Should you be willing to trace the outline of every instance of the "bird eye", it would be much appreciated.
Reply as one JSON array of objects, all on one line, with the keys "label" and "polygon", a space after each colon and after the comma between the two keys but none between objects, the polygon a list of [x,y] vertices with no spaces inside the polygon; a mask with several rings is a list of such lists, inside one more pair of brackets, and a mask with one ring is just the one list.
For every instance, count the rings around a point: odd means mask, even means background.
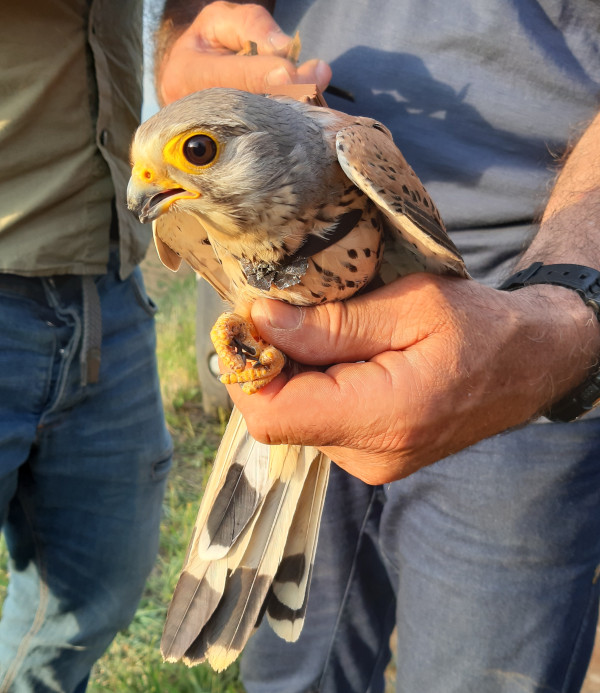
[{"label": "bird eye", "polygon": [[203,134],[199,134],[191,137],[183,143],[183,153],[188,162],[196,166],[204,166],[209,164],[215,159],[217,152],[217,144],[210,136]]}]

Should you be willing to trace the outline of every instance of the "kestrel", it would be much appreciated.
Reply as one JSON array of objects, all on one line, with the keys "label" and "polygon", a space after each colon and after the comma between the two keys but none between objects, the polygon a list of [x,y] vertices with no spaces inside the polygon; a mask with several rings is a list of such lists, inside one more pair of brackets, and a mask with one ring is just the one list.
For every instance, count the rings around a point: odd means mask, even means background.
[{"label": "kestrel", "polygon": [[[260,296],[305,306],[340,300],[412,272],[426,271],[468,277],[462,258],[447,234],[435,205],[381,123],[286,97],[269,97],[228,89],[212,89],[192,94],[164,108],[138,128],[132,147],[132,174],[128,190],[128,204],[143,222],[153,221],[154,238],[162,263],[176,271],[183,259],[230,303],[233,311],[222,314],[210,335],[227,372],[221,378],[226,383],[238,382],[247,393],[255,392],[275,377],[285,365],[285,356],[262,340],[250,320],[251,303]],[[183,659],[190,666],[206,660],[219,671],[234,661],[265,614],[277,635],[292,641],[298,638],[303,624],[322,508],[328,479],[330,461],[315,448],[303,446],[269,446],[252,440],[238,411],[234,410],[216,457],[181,574],[169,611],[160,648],[168,661]]]}]

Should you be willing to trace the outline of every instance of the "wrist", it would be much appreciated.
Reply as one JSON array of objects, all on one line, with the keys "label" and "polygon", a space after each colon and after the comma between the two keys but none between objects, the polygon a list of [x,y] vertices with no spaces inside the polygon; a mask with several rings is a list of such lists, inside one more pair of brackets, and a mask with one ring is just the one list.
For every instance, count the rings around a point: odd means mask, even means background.
[{"label": "wrist", "polygon": [[600,326],[594,310],[585,304],[573,289],[549,284],[536,284],[518,289],[511,295],[523,303],[533,323],[524,334],[526,340],[530,342],[534,359],[533,367],[538,379],[538,387],[536,407],[538,414],[548,413],[549,417],[567,421],[574,416],[565,417],[563,398],[585,383],[597,365],[600,354]]}]

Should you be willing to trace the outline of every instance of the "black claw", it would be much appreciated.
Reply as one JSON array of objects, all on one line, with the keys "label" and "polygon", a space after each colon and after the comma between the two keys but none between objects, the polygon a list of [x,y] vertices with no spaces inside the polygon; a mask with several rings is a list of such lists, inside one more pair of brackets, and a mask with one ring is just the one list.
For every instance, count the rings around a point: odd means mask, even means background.
[{"label": "black claw", "polygon": [[256,360],[256,349],[246,344],[239,340],[235,338],[232,340],[235,346],[236,354],[242,358],[244,367],[246,366],[247,357],[251,359]]}]

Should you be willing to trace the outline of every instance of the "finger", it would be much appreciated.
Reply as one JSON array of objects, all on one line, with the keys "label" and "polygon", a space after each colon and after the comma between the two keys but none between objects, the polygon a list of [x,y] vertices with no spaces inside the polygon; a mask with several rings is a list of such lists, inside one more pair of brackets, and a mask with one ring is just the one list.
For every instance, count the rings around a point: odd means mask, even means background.
[{"label": "finger", "polygon": [[[258,393],[246,396],[239,387],[229,387],[230,394],[245,418],[250,434],[258,441],[269,444],[315,445],[349,473],[369,484],[382,484],[404,477],[433,460],[420,456],[417,460],[402,451],[404,430],[392,407],[382,415],[381,400],[389,390],[389,373],[385,370],[365,363],[337,366],[336,373],[305,372],[289,381],[281,375]],[[366,387],[375,395],[378,407],[374,408]]]},{"label": "finger", "polygon": [[170,103],[192,92],[214,87],[228,87],[256,93],[267,93],[270,87],[291,84],[295,79],[295,69],[290,62],[282,58],[266,56],[249,57],[230,55],[216,55],[209,53],[200,53],[192,49],[180,49],[171,59],[163,72],[161,82],[163,103]]},{"label": "finger", "polygon": [[[258,441],[269,444],[292,444],[316,446],[351,474],[370,484],[386,483],[403,477],[474,442],[468,423],[462,419],[456,420],[456,402],[439,398],[435,386],[435,373],[426,374],[428,357],[407,351],[382,354],[370,362],[338,364],[324,371],[303,371],[289,380],[283,373],[256,394],[246,395],[238,388],[228,388],[232,398],[244,417],[251,435]],[[433,412],[438,422],[433,442],[429,422]]]},{"label": "finger", "polygon": [[190,28],[205,43],[211,48],[225,48],[235,53],[244,49],[248,41],[256,43],[259,54],[286,56],[293,38],[283,32],[270,14],[264,7],[257,5],[242,5],[226,2],[212,2],[198,16]]},{"label": "finger", "polygon": [[330,66],[325,61],[314,59],[306,62],[298,66],[296,72],[296,81],[305,84],[316,84],[322,93],[331,82],[332,73]]},{"label": "finger", "polygon": [[436,303],[435,285],[422,287],[433,281],[426,275],[413,275],[365,295],[343,302],[333,302],[314,307],[296,307],[276,301],[260,300],[255,303],[252,310],[252,318],[262,337],[279,348],[292,358],[300,362],[315,365],[366,360],[385,351],[407,349],[428,333],[424,325],[427,303],[430,310]]},{"label": "finger", "polygon": [[325,372],[301,372],[289,380],[282,374],[254,395],[244,395],[239,388],[228,388],[233,399],[245,418],[251,435],[260,441],[270,444],[302,444],[320,446],[358,447],[364,445],[364,440],[372,437],[376,426],[381,426],[380,406],[382,393],[389,390],[391,373],[385,364],[370,363],[340,365]]},{"label": "finger", "polygon": [[256,56],[250,57],[225,54],[201,53],[191,48],[180,48],[164,69],[161,80],[163,104],[170,103],[192,92],[208,88],[225,86],[255,93],[268,93],[272,88],[299,82],[317,84],[322,92],[327,85],[330,73],[329,66],[321,61],[314,61],[311,72],[300,78],[295,68],[288,60],[273,56]]},{"label": "finger", "polygon": [[[386,472],[383,457],[379,452],[369,453],[349,446],[350,436],[336,429],[334,436],[326,423],[332,415],[331,409],[335,408],[333,421],[339,422],[346,419],[339,412],[356,410],[357,402],[351,392],[348,401],[341,402],[342,393],[338,393],[334,380],[321,373],[312,373],[296,376],[291,383],[287,383],[285,376],[281,375],[255,395],[245,395],[238,386],[229,386],[228,390],[234,402],[244,417],[250,433],[259,442],[270,444],[316,445],[334,461],[349,472],[367,483],[383,483],[390,480],[389,474],[382,477],[379,473],[382,466]],[[322,441],[329,441],[330,445],[322,445]],[[318,418],[311,415],[318,410]],[[358,411],[365,411],[362,405]]]}]

